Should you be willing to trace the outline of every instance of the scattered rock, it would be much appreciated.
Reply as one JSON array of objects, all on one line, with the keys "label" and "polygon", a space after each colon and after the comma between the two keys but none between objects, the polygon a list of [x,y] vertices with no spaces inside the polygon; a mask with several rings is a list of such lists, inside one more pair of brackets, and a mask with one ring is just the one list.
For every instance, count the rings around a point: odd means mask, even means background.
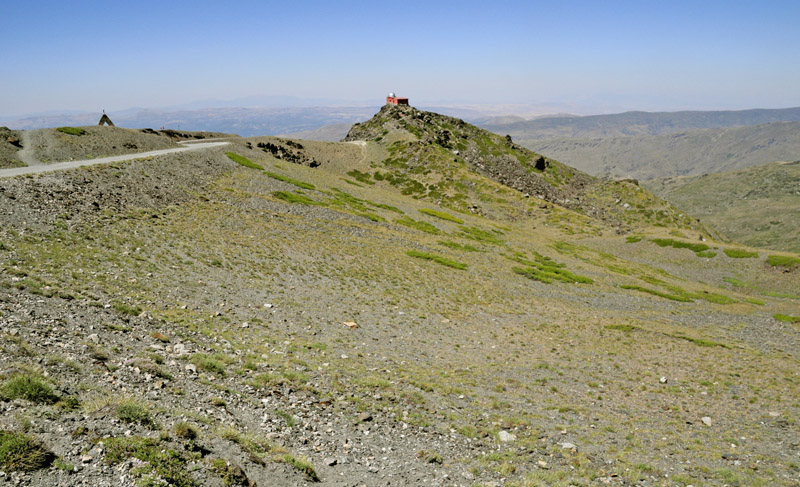
[{"label": "scattered rock", "polygon": [[710,426],[712,425],[712,421],[710,417],[706,416],[705,416],[701,418],[702,423],[706,425],[706,426]]},{"label": "scattered rock", "polygon": [[356,322],[350,321],[346,322],[344,322],[343,325],[351,329],[355,329],[359,327],[359,326]]},{"label": "scattered rock", "polygon": [[501,442],[511,442],[516,440],[516,436],[504,430],[502,430],[498,433],[498,437]]}]

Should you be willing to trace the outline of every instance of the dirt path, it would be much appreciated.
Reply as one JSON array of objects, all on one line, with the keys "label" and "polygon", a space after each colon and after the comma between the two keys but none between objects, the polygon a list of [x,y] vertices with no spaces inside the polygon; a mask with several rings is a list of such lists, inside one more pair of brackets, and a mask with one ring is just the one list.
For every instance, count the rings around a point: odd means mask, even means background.
[{"label": "dirt path", "polygon": [[[22,151],[18,151],[18,156],[30,167],[24,167],[4,169],[0,170],[0,178],[39,173],[49,172],[99,164],[132,160],[142,158],[186,151],[203,149],[227,145],[230,142],[202,142],[189,144],[185,147],[157,150],[146,152],[113,156],[102,158],[72,161],[44,164],[34,159],[33,162],[21,158]],[[24,147],[29,147],[28,139],[24,141]],[[23,137],[29,136],[28,132],[23,132]]]},{"label": "dirt path", "polygon": [[40,166],[44,164],[34,156],[33,143],[31,131],[26,130],[21,133],[22,143],[22,148],[17,153],[17,159],[23,162],[28,166]]}]

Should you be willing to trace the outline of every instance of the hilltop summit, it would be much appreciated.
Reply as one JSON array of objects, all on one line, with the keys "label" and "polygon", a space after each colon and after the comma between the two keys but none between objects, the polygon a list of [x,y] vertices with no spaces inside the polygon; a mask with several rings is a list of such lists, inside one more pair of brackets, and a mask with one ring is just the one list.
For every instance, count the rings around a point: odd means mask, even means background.
[{"label": "hilltop summit", "polygon": [[476,188],[475,173],[525,194],[619,226],[642,223],[692,228],[693,222],[667,203],[643,189],[634,181],[609,181],[599,179],[518,145],[509,137],[492,133],[456,118],[401,105],[385,104],[371,120],[353,125],[343,142],[363,141],[377,144],[384,152],[379,165],[389,173],[380,176],[403,189],[404,193],[433,200],[439,204],[461,210],[481,208],[477,201],[486,198]]}]

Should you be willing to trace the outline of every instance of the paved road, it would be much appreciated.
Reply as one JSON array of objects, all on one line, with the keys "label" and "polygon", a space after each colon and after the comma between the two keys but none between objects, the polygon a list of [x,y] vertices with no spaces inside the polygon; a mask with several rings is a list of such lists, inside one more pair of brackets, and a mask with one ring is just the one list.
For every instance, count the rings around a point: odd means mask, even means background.
[{"label": "paved road", "polygon": [[99,164],[124,161],[179,152],[191,151],[227,145],[230,142],[199,142],[188,144],[184,147],[158,150],[131,154],[113,156],[102,158],[72,161],[44,164],[33,166],[4,169],[0,169],[0,178],[39,173],[49,172]]}]

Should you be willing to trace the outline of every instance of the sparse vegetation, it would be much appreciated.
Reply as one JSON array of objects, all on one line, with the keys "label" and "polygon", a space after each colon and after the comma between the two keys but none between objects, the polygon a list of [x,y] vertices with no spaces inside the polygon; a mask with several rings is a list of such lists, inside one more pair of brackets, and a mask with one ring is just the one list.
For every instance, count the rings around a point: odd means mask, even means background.
[{"label": "sparse vegetation", "polygon": [[285,201],[289,203],[297,204],[312,205],[320,205],[322,204],[312,199],[300,194],[290,192],[279,191],[272,193],[275,198]]},{"label": "sparse vegetation", "polygon": [[769,255],[767,260],[768,264],[775,267],[781,266],[790,268],[796,266],[800,265],[800,257],[787,256],[783,255]]},{"label": "sparse vegetation", "polygon": [[34,403],[49,404],[56,402],[58,397],[50,386],[43,380],[39,376],[31,374],[21,374],[13,377],[3,384],[0,393],[4,397],[8,399],[23,399]]},{"label": "sparse vegetation", "polygon": [[686,296],[682,295],[665,293],[660,291],[635,285],[619,285],[623,289],[634,290],[650,294],[672,300],[682,302],[690,302],[693,300]]},{"label": "sparse vegetation", "polygon": [[201,370],[214,373],[221,376],[225,376],[225,364],[221,361],[207,354],[198,353],[191,356],[190,361]]},{"label": "sparse vegetation", "polygon": [[445,212],[433,209],[423,208],[419,210],[419,211],[430,216],[434,216],[434,217],[453,222],[460,224],[464,224],[464,221],[456,217]]},{"label": "sparse vegetation", "polygon": [[56,129],[58,131],[65,134],[76,136],[81,136],[87,133],[86,132],[85,130],[80,128],[66,126],[64,127],[60,127]]},{"label": "sparse vegetation", "polygon": [[480,252],[480,249],[468,244],[461,244],[456,242],[448,241],[439,241],[438,243],[443,246],[456,250],[471,252]]},{"label": "sparse vegetation", "polygon": [[445,266],[461,270],[467,269],[467,265],[441,256],[425,252],[410,250],[406,252],[409,256],[432,261]]},{"label": "sparse vegetation", "polygon": [[187,464],[194,459],[194,455],[167,448],[156,439],[136,436],[110,438],[105,441],[106,455],[106,462],[113,465],[124,461],[130,458],[135,458],[147,463],[133,473],[140,476],[155,474],[170,485],[176,487],[195,487],[197,483],[187,469]]},{"label": "sparse vegetation", "polygon": [[264,170],[263,166],[260,165],[241,155],[231,152],[226,152],[227,157],[239,164],[243,166],[248,168],[260,170]]},{"label": "sparse vegetation", "polygon": [[54,460],[54,455],[40,442],[31,436],[21,433],[10,431],[0,430],[0,469],[7,472],[20,471],[32,471],[47,467]]},{"label": "sparse vegetation", "polygon": [[198,429],[190,423],[186,422],[178,422],[174,427],[174,431],[176,435],[180,438],[188,440],[194,440],[198,438],[199,434]]},{"label": "sparse vegetation", "polygon": [[152,417],[147,407],[135,400],[125,400],[116,406],[116,414],[119,420],[129,424],[138,424],[146,427],[149,429],[158,429],[158,426]]},{"label": "sparse vegetation", "polygon": [[351,176],[356,180],[362,183],[372,185],[376,183],[373,181],[371,175],[367,173],[364,173],[356,169],[347,172],[347,175]]},{"label": "sparse vegetation", "polygon": [[289,183],[302,189],[315,190],[316,188],[313,184],[301,181],[285,176],[274,173],[273,172],[265,171],[265,174],[274,179]]},{"label": "sparse vegetation", "polygon": [[318,482],[320,480],[313,465],[307,460],[296,457],[290,454],[285,454],[282,458],[283,462],[291,466],[295,469],[305,474],[308,479],[314,482]]},{"label": "sparse vegetation", "polygon": [[489,231],[481,229],[477,227],[463,227],[459,233],[460,236],[466,238],[484,243],[495,245],[504,245],[504,241],[500,237],[503,233],[500,231]]},{"label": "sparse vegetation", "polygon": [[703,243],[693,243],[664,238],[658,238],[650,240],[655,243],[661,247],[671,247],[680,249],[685,248],[690,250],[698,254],[708,250],[709,246]]},{"label": "sparse vegetation", "polygon": [[773,318],[779,321],[791,323],[800,323],[800,316],[796,316],[781,314],[775,314],[774,313]]},{"label": "sparse vegetation", "polygon": [[436,235],[440,234],[442,232],[436,227],[426,222],[422,221],[417,221],[407,217],[402,217],[394,221],[395,223],[422,231],[428,233]]},{"label": "sparse vegetation", "polygon": [[725,248],[723,251],[728,257],[733,258],[756,258],[759,256],[758,252],[749,251],[740,249]]}]

